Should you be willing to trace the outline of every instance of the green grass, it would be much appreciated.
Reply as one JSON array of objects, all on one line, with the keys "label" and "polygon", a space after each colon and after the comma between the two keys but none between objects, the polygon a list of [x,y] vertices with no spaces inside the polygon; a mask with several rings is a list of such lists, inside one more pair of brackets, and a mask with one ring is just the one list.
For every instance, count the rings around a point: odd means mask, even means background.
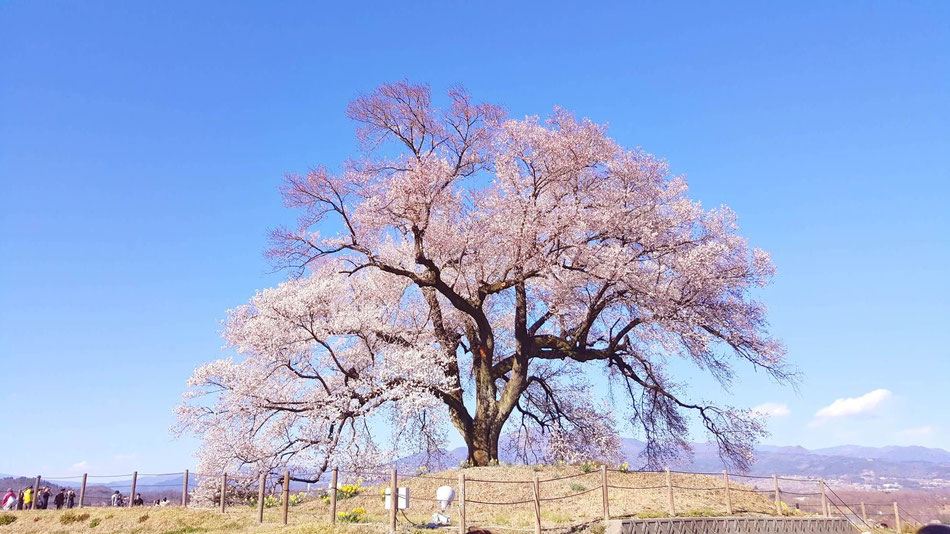
[{"label": "green grass", "polygon": [[682,513],[676,515],[682,517],[716,517],[722,515],[718,513],[713,510],[706,508],[696,509]]},{"label": "green grass", "polygon": [[91,516],[87,513],[78,514],[71,511],[67,511],[59,518],[59,522],[64,525],[81,522],[85,522]]},{"label": "green grass", "polygon": [[634,517],[640,519],[644,519],[663,518],[668,517],[668,514],[655,510],[651,510],[647,509],[637,513]]}]

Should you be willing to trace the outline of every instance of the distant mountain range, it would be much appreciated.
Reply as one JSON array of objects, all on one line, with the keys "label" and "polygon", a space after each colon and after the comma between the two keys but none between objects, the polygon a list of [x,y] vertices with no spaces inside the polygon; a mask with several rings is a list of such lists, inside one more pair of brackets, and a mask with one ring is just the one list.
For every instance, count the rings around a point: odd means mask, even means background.
[{"label": "distant mountain range", "polygon": [[[950,488],[950,452],[942,449],[913,446],[866,447],[849,445],[809,450],[800,446],[776,446],[764,445],[756,448],[756,461],[747,474],[767,476],[774,474],[787,476],[820,477],[864,489],[887,489]],[[723,470],[723,464],[713,443],[695,443],[692,459],[670,466],[678,470],[700,472],[717,472]],[[144,493],[179,493],[183,479],[181,473],[161,476],[141,476],[137,482],[137,491]],[[638,457],[644,447],[644,442],[625,437],[622,441],[622,454],[633,467],[639,467]],[[116,490],[126,493],[131,489],[131,479],[100,482],[90,478],[89,487]],[[446,452],[442,467],[455,467],[466,459],[466,448],[460,447]],[[19,487],[29,483],[30,478],[0,475],[0,487],[12,486]],[[421,456],[415,455],[399,460],[400,470],[410,471],[423,462]],[[49,479],[48,484],[66,487],[78,487],[78,480],[61,481]],[[503,456],[502,461],[513,462],[515,458]],[[190,485],[196,482],[193,478]]]},{"label": "distant mountain range", "polygon": [[[886,489],[934,487],[950,488],[950,452],[942,449],[908,446],[868,447],[858,446],[842,446],[810,450],[800,446],[774,446],[764,445],[756,449],[756,460],[747,474],[760,476],[779,475],[801,477],[819,477],[864,489]],[[694,443],[693,457],[670,466],[677,470],[697,472],[718,472],[725,468],[713,443]],[[622,455],[634,468],[642,465],[639,455],[644,449],[644,442],[625,437],[622,441]],[[455,466],[466,459],[466,448],[460,447],[446,452],[444,466]],[[411,456],[398,462],[405,468],[413,468],[422,461],[419,456]],[[515,458],[502,456],[501,461],[513,462]]]},{"label": "distant mountain range", "polygon": [[[865,447],[859,446],[842,446],[810,450],[800,446],[761,446],[756,449],[756,460],[748,473],[754,475],[777,475],[821,477],[871,489],[879,489],[886,486],[894,487],[913,488],[936,485],[950,487],[950,452],[941,449],[912,446]],[[677,467],[685,470],[696,471],[718,471],[724,468],[714,445],[707,443],[695,444],[694,455],[691,461]],[[624,440],[625,455],[631,457],[627,450],[635,456],[642,450],[643,444],[635,440]]]},{"label": "distant mountain range", "polygon": [[950,463],[950,452],[937,448],[929,448],[918,446],[891,446],[878,448],[847,445],[813,450],[812,453],[820,455],[878,459],[901,462],[906,461],[926,461],[940,463]]}]

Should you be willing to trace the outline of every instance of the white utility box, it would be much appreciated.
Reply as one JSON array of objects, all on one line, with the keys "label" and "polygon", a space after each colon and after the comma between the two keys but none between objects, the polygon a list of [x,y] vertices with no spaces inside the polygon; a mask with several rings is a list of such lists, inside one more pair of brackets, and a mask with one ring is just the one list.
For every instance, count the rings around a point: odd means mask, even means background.
[{"label": "white utility box", "polygon": [[[409,492],[408,487],[398,487],[397,490],[398,494],[397,503],[397,509],[410,509]],[[391,488],[385,488],[385,509],[391,509]]]}]

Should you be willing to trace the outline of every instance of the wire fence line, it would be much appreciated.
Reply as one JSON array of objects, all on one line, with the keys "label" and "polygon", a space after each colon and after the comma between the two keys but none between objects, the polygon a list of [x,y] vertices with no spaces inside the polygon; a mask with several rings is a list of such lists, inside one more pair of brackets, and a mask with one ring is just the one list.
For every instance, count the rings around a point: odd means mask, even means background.
[{"label": "wire fence line", "polygon": [[[562,524],[553,527],[542,520],[542,504],[601,495],[604,521],[614,518],[636,516],[638,511],[610,509],[631,492],[642,492],[654,502],[662,502],[667,517],[695,513],[676,504],[685,496],[703,494],[706,503],[712,502],[727,515],[750,513],[784,516],[813,515],[845,518],[860,531],[879,529],[884,522],[868,519],[868,506],[890,507],[893,512],[895,530],[900,534],[902,525],[921,522],[897,503],[847,503],[821,478],[744,475],[725,472],[633,471],[624,469],[590,468],[584,465],[582,472],[522,480],[469,478],[463,468],[458,479],[421,472],[400,475],[396,469],[332,469],[322,472],[285,470],[258,474],[246,472],[229,473],[177,472],[95,475],[37,476],[30,489],[33,495],[42,494],[49,485],[80,489],[78,495],[64,507],[109,506],[212,506],[224,513],[236,507],[257,507],[259,523],[264,521],[264,508],[280,506],[280,521],[287,525],[290,506],[313,496],[312,483],[306,483],[306,490],[291,494],[292,485],[302,490],[304,481],[331,479],[325,488],[318,487],[315,495],[329,505],[328,518],[330,523],[355,520],[351,512],[337,512],[338,502],[351,496],[342,492],[344,479],[357,480],[356,487],[368,480],[383,488],[380,497],[384,515],[388,513],[390,531],[396,530],[397,510],[401,510],[406,521],[414,525],[404,513],[408,503],[408,490],[398,484],[415,480],[441,483],[451,488],[457,497],[452,509],[458,511],[460,534],[466,534],[468,527],[468,506],[508,508],[533,504],[534,531],[565,529]],[[514,497],[506,501],[466,494],[466,484],[473,490],[480,486],[499,486]],[[733,494],[760,495],[758,505],[769,504],[770,509],[745,509],[733,501]],[[441,513],[447,511],[445,499],[416,496],[412,499]],[[475,520],[470,525],[482,528],[496,527],[495,521]],[[41,499],[33,498],[26,504],[29,509],[43,508]],[[570,492],[559,491],[550,486],[571,481]],[[573,481],[581,478],[597,481],[592,488]],[[709,477],[721,478],[721,484],[710,484]],[[356,517],[365,524],[368,517]],[[531,496],[523,496],[527,487]],[[512,527],[507,530],[525,530]]]}]

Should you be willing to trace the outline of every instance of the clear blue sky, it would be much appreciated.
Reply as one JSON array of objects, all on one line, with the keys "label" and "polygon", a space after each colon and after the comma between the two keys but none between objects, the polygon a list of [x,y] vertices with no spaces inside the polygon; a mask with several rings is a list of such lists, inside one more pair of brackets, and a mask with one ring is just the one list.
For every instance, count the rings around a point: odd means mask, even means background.
[{"label": "clear blue sky", "polygon": [[[755,245],[771,251],[779,274],[762,296],[771,308],[772,327],[806,377],[798,394],[747,371],[729,398],[699,379],[692,383],[697,394],[751,407],[766,402],[785,404],[788,414],[773,417],[771,443],[820,447],[846,443],[950,446],[947,406],[950,228],[950,2],[699,3],[668,10],[655,4],[551,4],[399,3],[390,8],[351,2],[321,7],[309,2],[10,2],[0,3],[0,364],[3,444],[0,472],[40,473],[160,471],[190,466],[194,441],[171,439],[172,410],[194,366],[221,356],[220,322],[227,310],[278,279],[262,256],[267,229],[290,219],[276,191],[283,173],[322,163],[334,167],[355,150],[353,126],[343,115],[348,100],[382,83],[404,78],[429,83],[437,93],[455,83],[464,83],[477,98],[506,105],[512,115],[545,114],[556,104],[609,125],[616,140],[663,156],[690,181],[692,194],[710,207],[725,202],[738,212],[743,230]],[[814,415],[840,398],[856,398],[882,387],[891,394],[853,402],[823,418]]]}]

